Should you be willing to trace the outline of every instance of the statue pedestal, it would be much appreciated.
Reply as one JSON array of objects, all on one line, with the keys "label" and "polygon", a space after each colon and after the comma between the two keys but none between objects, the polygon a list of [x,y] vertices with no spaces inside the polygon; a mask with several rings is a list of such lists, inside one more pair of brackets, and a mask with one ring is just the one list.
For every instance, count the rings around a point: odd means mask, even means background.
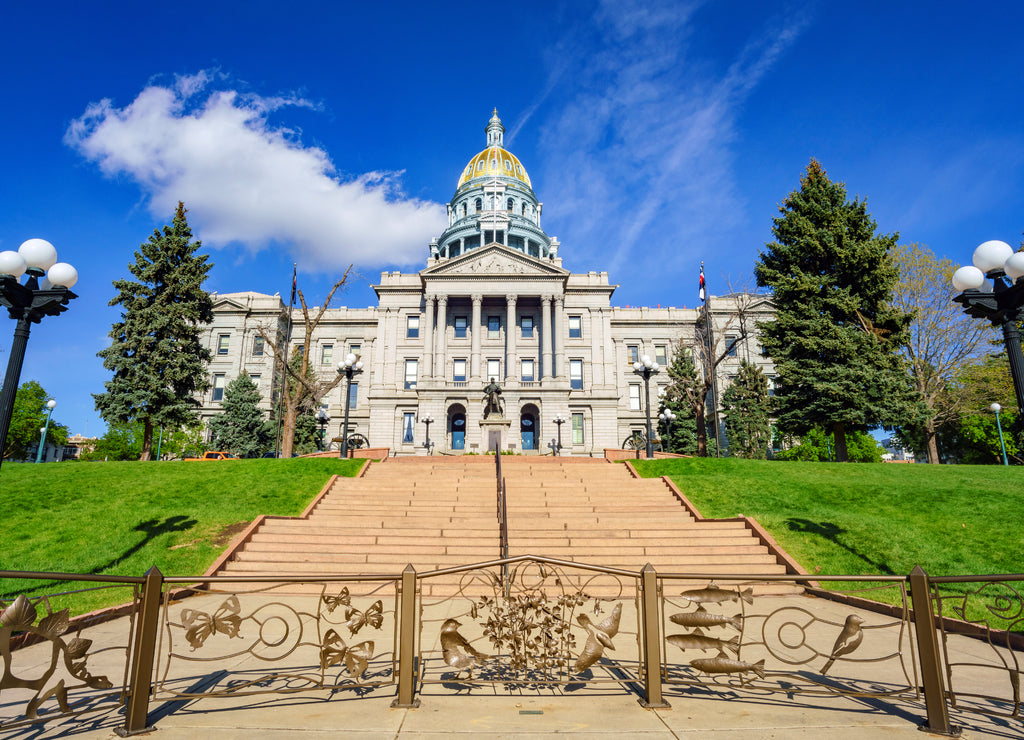
[{"label": "statue pedestal", "polygon": [[503,449],[502,444],[503,432],[507,438],[507,432],[511,425],[511,420],[501,417],[492,414],[491,416],[480,421],[481,433],[481,438],[483,445],[483,451],[488,451],[497,449],[499,452]]}]

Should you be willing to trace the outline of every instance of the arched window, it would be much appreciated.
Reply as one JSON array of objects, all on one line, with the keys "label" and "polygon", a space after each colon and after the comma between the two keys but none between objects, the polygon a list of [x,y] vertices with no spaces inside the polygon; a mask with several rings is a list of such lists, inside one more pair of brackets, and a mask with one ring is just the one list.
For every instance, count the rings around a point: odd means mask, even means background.
[{"label": "arched window", "polygon": [[512,198],[508,198],[507,201],[507,208],[506,210],[510,213],[514,212],[514,203]]},{"label": "arched window", "polygon": [[466,217],[467,213],[467,206],[465,202],[464,201],[461,205],[461,215],[463,218]]},{"label": "arched window", "polygon": [[525,217],[527,214],[527,205],[524,201],[522,204],[522,215]]},{"label": "arched window", "polygon": [[475,211],[478,213],[482,211],[482,199],[478,198],[475,201]]}]

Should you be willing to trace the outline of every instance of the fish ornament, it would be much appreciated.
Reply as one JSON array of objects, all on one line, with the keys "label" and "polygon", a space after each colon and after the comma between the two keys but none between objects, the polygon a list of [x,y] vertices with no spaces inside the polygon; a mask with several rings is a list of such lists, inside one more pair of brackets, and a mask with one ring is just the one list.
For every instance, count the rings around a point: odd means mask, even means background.
[{"label": "fish ornament", "polygon": [[743,673],[752,672],[760,678],[765,678],[764,666],[765,662],[762,658],[756,664],[728,658],[724,652],[720,652],[718,656],[711,658],[703,658],[690,661],[689,665],[707,674],[722,673]]},{"label": "fish ornament", "polygon": [[742,629],[742,615],[729,616],[710,612],[698,605],[698,609],[693,612],[686,612],[670,615],[669,619],[674,623],[686,627],[693,627],[698,628],[730,625],[738,631]]},{"label": "fish ornament", "polygon": [[693,649],[698,650],[712,650],[723,652],[727,649],[738,655],[739,649],[739,636],[726,640],[704,635],[700,629],[695,629],[693,633],[669,635],[666,639],[669,643],[683,650]]},{"label": "fish ornament", "polygon": [[753,603],[752,586],[742,591],[731,590],[719,588],[713,580],[706,588],[686,591],[681,594],[682,597],[692,603],[702,604],[707,603],[719,603],[742,600],[749,604]]},{"label": "fish ornament", "polygon": [[622,609],[622,604],[617,602],[611,613],[604,620],[597,624],[593,623],[587,614],[579,614],[576,621],[588,631],[588,639],[575,664],[573,670],[577,673],[585,671],[602,657],[605,649],[614,650],[614,646],[611,639],[618,633]]}]

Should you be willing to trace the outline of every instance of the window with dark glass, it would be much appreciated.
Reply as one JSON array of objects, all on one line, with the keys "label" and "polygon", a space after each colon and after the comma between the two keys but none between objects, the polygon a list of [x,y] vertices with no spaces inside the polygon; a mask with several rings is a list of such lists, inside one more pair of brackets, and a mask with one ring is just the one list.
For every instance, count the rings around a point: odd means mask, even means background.
[{"label": "window with dark glass", "polygon": [[264,353],[264,338],[261,336],[256,336],[254,339],[252,353],[253,356],[261,357]]},{"label": "window with dark glass", "polygon": [[583,389],[583,360],[579,359],[571,359],[569,363],[570,387],[572,389]]},{"label": "window with dark glass", "polygon": [[639,361],[639,345],[627,345],[627,359],[629,364],[631,365]]},{"label": "window with dark glass", "polygon": [[582,338],[582,317],[578,315],[570,315],[568,318],[568,334],[569,338]]},{"label": "window with dark glass", "polygon": [[500,329],[501,325],[499,316],[488,316],[487,323],[488,321],[488,339],[496,339],[500,338]]},{"label": "window with dark glass", "polygon": [[217,402],[222,401],[225,387],[225,374],[215,374],[214,377],[212,397],[212,401]]},{"label": "window with dark glass", "polygon": [[454,334],[455,338],[466,338],[467,334],[467,317],[463,316],[454,316]]},{"label": "window with dark glass", "polygon": [[407,338],[418,338],[419,334],[419,325],[420,315],[409,315],[407,318]]},{"label": "window with dark glass", "polygon": [[534,334],[534,325],[532,316],[523,316],[520,321],[521,325],[521,334],[522,338],[533,338]]},{"label": "window with dark glass", "polygon": [[218,342],[217,355],[227,355],[229,351],[229,346],[230,334],[220,334],[218,337]]},{"label": "window with dark glass", "polygon": [[482,199],[478,198],[475,201],[475,211],[478,213],[482,211]]},{"label": "window with dark glass", "polygon": [[667,365],[667,351],[665,345],[655,345],[655,361],[658,365],[663,367]]},{"label": "window with dark glass", "polygon": [[350,382],[348,390],[348,402],[351,409],[357,408],[358,394],[358,382]]},{"label": "window with dark glass", "polygon": [[730,357],[735,357],[737,354],[737,345],[739,341],[738,337],[734,335],[726,335],[725,339],[726,345],[726,355]]}]

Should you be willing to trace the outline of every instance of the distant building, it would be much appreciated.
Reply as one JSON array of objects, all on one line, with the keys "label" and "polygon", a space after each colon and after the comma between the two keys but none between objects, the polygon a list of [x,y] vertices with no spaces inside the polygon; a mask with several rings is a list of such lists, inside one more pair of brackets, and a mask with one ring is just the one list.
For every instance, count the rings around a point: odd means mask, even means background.
[{"label": "distant building", "polygon": [[884,447],[886,451],[882,456],[883,461],[890,462],[915,462],[915,456],[913,451],[902,447],[894,436],[881,440],[880,444]]},{"label": "distant building", "polygon": [[77,460],[83,454],[93,450],[98,442],[98,438],[88,438],[79,434],[69,435],[61,453],[62,460]]},{"label": "distant building", "polygon": [[[311,344],[312,366],[323,375],[333,375],[348,352],[361,356],[365,372],[352,383],[350,430],[364,434],[371,446],[389,447],[397,454],[424,454],[425,427],[419,419],[428,412],[437,423],[429,431],[438,452],[482,452],[488,447],[483,422],[482,387],[493,377],[501,386],[508,426],[503,447],[516,452],[545,452],[557,433],[553,418],[559,413],[568,420],[562,432],[563,454],[589,455],[620,446],[634,432],[645,428],[643,382],[630,365],[645,354],[664,368],[670,361],[677,341],[693,346],[698,309],[611,306],[613,286],[606,272],[572,273],[564,268],[558,240],[541,227],[542,205],[521,162],[503,147],[503,126],[495,111],[486,128],[487,145],[462,170],[448,209],[449,227],[430,243],[425,268],[417,273],[384,272],[375,288],[377,307],[328,309]],[[212,352],[211,389],[201,399],[204,420],[218,414],[226,385],[244,370],[258,383],[268,411],[279,385],[280,370],[256,328],[261,327],[278,343],[285,341],[287,308],[279,296],[246,292],[214,295],[214,319],[204,338]],[[764,296],[713,296],[708,300],[716,338],[730,355],[718,368],[718,399],[743,358],[761,366],[773,381],[773,366],[760,350],[755,322],[772,317],[772,306]],[[344,382],[322,401],[330,418],[327,439],[341,434],[345,387]],[[729,321],[737,297],[748,303],[747,342],[739,341],[739,327]],[[656,423],[658,391],[670,383],[664,370],[651,379],[651,415]],[[303,340],[301,315],[296,308],[292,343]]]}]

